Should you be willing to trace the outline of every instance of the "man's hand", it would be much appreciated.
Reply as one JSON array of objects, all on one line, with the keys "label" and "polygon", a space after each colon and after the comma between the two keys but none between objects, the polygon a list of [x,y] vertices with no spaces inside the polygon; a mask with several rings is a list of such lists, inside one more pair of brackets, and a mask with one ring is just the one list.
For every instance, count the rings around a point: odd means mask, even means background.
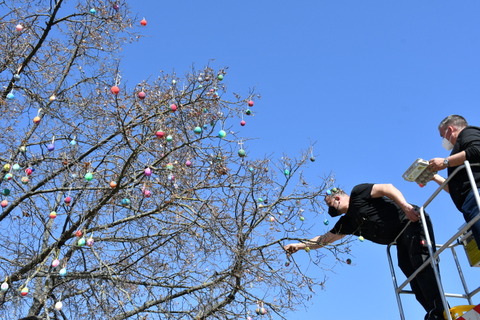
[{"label": "man's hand", "polygon": [[420,219],[420,215],[419,212],[416,211],[414,207],[409,204],[407,204],[402,208],[405,213],[405,214],[410,221],[415,222],[419,220]]},{"label": "man's hand", "polygon": [[446,168],[446,166],[444,163],[445,158],[434,158],[430,160],[429,161],[429,166],[427,167],[430,171],[435,172],[433,171],[438,171],[442,170]]},{"label": "man's hand", "polygon": [[301,243],[292,243],[294,244],[289,244],[284,246],[284,250],[288,253],[291,254],[295,253],[299,250],[304,249],[306,247],[305,244]]}]

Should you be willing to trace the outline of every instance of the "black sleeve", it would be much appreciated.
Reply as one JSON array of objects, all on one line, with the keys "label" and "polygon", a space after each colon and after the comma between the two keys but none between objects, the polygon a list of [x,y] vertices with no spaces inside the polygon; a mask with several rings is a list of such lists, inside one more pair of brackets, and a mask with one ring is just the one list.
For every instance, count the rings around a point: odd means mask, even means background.
[{"label": "black sleeve", "polygon": [[335,225],[329,232],[334,234],[338,234],[345,235],[352,234],[356,229],[356,228],[349,217],[344,215],[339,219]]},{"label": "black sleeve", "polygon": [[466,152],[466,158],[469,162],[474,163],[480,163],[480,128],[474,127],[468,127],[463,130],[467,131],[463,135],[461,143],[460,148]]}]

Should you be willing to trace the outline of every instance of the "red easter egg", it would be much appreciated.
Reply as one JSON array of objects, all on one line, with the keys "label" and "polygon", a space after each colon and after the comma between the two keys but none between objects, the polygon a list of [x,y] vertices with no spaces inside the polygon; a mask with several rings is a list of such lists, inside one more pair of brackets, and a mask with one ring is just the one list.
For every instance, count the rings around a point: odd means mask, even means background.
[{"label": "red easter egg", "polygon": [[83,233],[81,230],[77,230],[75,233],[75,236],[78,237],[82,237]]},{"label": "red easter egg", "polygon": [[165,132],[161,131],[156,131],[155,135],[159,138],[163,138],[165,136]]},{"label": "red easter egg", "polygon": [[37,116],[35,117],[34,117],[33,121],[36,125],[37,124],[41,121],[41,118],[38,116]]},{"label": "red easter egg", "polygon": [[16,31],[21,32],[22,31],[24,27],[20,24],[17,24],[15,28],[16,28]]},{"label": "red easter egg", "polygon": [[8,201],[6,200],[4,200],[0,202],[1,207],[4,208],[7,206],[8,206]]},{"label": "red easter egg", "polygon": [[144,17],[140,22],[140,23],[142,26],[146,26],[147,25],[147,21]]},{"label": "red easter egg", "polygon": [[243,119],[240,123],[241,126],[245,126],[246,125],[246,121],[244,120]]},{"label": "red easter egg", "polygon": [[171,104],[170,107],[171,111],[174,112],[177,110],[177,106],[175,104]]},{"label": "red easter egg", "polygon": [[65,204],[69,205],[71,203],[72,199],[72,198],[68,196],[68,198],[67,196],[64,200]]},{"label": "red easter egg", "polygon": [[249,102],[248,100],[248,106],[252,107],[254,105],[254,101],[250,100]]},{"label": "red easter egg", "polygon": [[116,95],[120,92],[120,88],[117,86],[112,86],[110,90],[111,90],[112,93]]},{"label": "red easter egg", "polygon": [[117,185],[118,184],[114,181],[111,181],[109,185],[110,185],[111,188],[115,188]]}]

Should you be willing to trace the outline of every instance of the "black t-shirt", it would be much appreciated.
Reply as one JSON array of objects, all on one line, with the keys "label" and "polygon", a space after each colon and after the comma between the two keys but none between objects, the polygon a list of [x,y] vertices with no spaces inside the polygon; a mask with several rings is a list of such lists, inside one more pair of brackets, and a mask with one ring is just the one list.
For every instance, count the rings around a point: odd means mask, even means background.
[{"label": "black t-shirt", "polygon": [[341,217],[330,232],[336,234],[341,234],[345,235],[350,234],[361,236],[376,243],[383,244],[388,244],[392,242],[407,224],[408,220],[401,208],[390,199],[385,197],[375,198],[370,197],[373,184],[361,184],[354,187],[351,192],[348,211]]},{"label": "black t-shirt", "polygon": [[[480,128],[478,127],[468,126],[463,129],[458,136],[455,144],[452,150],[451,155],[464,151],[466,152],[466,158],[471,164],[480,163]],[[450,180],[448,184],[450,196],[458,209],[460,210],[468,193],[472,190],[466,170],[462,169]],[[472,170],[477,187],[480,187],[480,166],[473,166]],[[457,167],[448,167],[448,175],[451,175]]]}]

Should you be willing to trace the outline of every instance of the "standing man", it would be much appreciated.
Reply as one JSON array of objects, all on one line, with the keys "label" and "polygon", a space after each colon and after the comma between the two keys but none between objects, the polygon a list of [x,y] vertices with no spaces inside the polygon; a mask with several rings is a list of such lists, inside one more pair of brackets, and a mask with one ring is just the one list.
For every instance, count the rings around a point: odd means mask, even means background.
[{"label": "standing man", "polygon": [[[446,150],[452,150],[450,156],[443,158],[434,158],[429,161],[429,168],[433,171],[439,171],[448,168],[448,176],[459,166],[464,164],[467,159],[471,164],[476,163],[480,163],[480,127],[469,126],[465,118],[459,115],[449,115],[439,124],[438,129],[441,137],[443,138],[442,145]],[[458,210],[462,212],[466,221],[470,221],[480,213],[474,195],[466,170],[462,169],[447,184],[445,191],[449,192],[452,199]],[[470,229],[480,250],[480,219]],[[472,170],[477,189],[480,190],[480,167],[474,166]],[[433,179],[439,184],[443,183],[446,179],[436,174]]]},{"label": "standing man", "polygon": [[[352,234],[363,237],[376,243],[388,245],[393,242],[403,229],[407,228],[397,240],[397,247],[398,265],[403,272],[408,278],[430,256],[426,244],[424,231],[419,218],[418,207],[412,205],[407,202],[401,192],[391,184],[361,184],[354,187],[350,196],[337,187],[327,191],[325,201],[328,206],[328,214],[333,217],[344,214],[328,233],[303,242],[288,244],[284,248],[289,254],[305,248],[317,249],[342,238],[346,235]],[[411,287],[417,299],[427,312],[425,319],[430,320],[443,319],[443,305],[432,266],[428,264],[411,282]],[[433,244],[435,243],[430,219],[426,216],[430,236]],[[407,227],[408,219],[412,221]]]}]

